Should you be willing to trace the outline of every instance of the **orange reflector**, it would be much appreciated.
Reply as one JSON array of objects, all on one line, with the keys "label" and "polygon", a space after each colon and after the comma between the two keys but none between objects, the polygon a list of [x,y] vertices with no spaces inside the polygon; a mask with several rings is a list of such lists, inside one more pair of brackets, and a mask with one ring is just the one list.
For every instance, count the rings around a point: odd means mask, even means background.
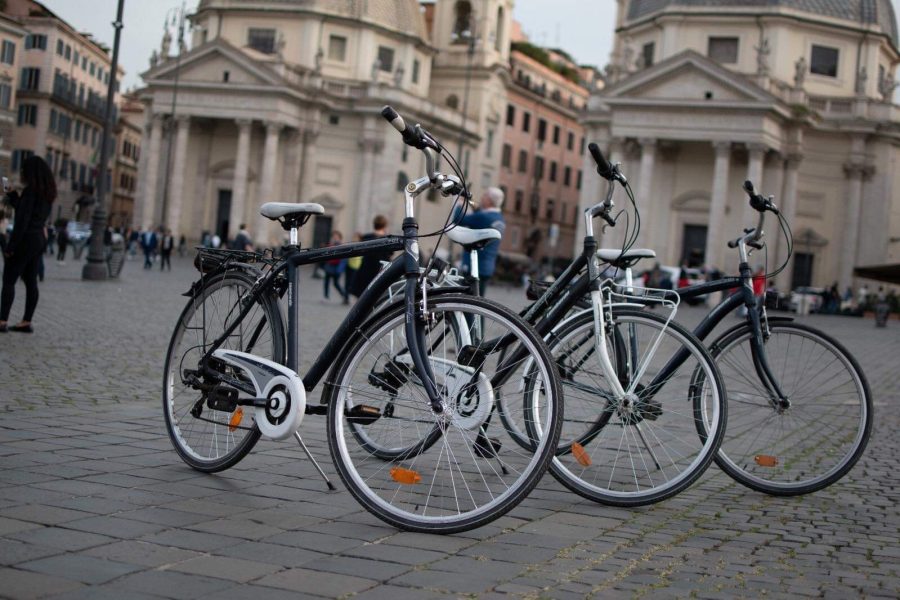
[{"label": "orange reflector", "polygon": [[586,467],[590,466],[592,463],[591,457],[589,455],[582,445],[577,442],[574,442],[571,447],[573,455],[579,464]]},{"label": "orange reflector", "polygon": [[415,471],[399,467],[393,467],[390,471],[391,476],[394,481],[403,484],[415,484],[421,482],[421,476]]},{"label": "orange reflector", "polygon": [[778,465],[778,461],[777,457],[773,456],[765,455],[756,455],[755,458],[755,462],[759,465],[765,467],[774,467]]},{"label": "orange reflector", "polygon": [[234,431],[240,424],[242,420],[243,416],[243,412],[242,407],[238,407],[230,419],[229,424],[229,430]]}]

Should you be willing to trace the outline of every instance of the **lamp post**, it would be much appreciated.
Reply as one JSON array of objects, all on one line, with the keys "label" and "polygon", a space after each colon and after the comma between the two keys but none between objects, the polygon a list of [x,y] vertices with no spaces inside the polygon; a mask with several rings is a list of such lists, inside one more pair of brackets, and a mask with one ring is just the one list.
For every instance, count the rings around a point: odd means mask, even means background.
[{"label": "lamp post", "polygon": [[[467,114],[472,74],[472,69],[477,39],[475,33],[475,26],[472,20],[472,16],[470,13],[469,22],[469,28],[458,34],[458,38],[466,41],[467,45],[467,59],[463,101],[462,108],[462,126],[457,157],[461,166],[465,167],[463,155],[463,149],[465,137],[465,128],[468,118]],[[457,36],[455,32],[453,35]]]},{"label": "lamp post", "polygon": [[169,194],[169,181],[171,166],[172,147],[175,131],[175,115],[179,85],[180,65],[182,52],[184,45],[183,41],[185,14],[185,5],[183,1],[181,7],[174,7],[168,11],[165,20],[168,25],[169,18],[172,14],[173,24],[177,17],[178,23],[177,48],[176,63],[170,112],[170,118],[167,125],[168,134],[164,177],[163,196],[161,206],[161,223],[167,223],[167,217]]},{"label": "lamp post", "polygon": [[114,98],[117,80],[118,57],[120,40],[123,23],[124,0],[118,0],[117,13],[116,19],[112,24],[115,30],[110,78],[108,85],[104,124],[101,139],[100,164],[98,171],[97,202],[92,221],[92,233],[88,257],[82,273],[82,278],[88,280],[105,280],[108,276],[104,247],[104,238],[107,216],[105,206],[106,202],[110,136],[113,126],[113,118]]}]

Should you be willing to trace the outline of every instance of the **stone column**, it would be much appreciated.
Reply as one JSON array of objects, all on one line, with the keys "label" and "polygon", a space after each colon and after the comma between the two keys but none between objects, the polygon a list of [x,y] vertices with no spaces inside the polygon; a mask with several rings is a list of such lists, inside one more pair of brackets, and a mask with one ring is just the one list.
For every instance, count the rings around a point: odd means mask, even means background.
[{"label": "stone column", "polygon": [[233,238],[244,218],[245,212],[245,202],[247,187],[252,120],[236,120],[239,131],[237,152],[234,170],[232,190],[231,208],[229,218],[229,238]]},{"label": "stone column", "polygon": [[313,196],[313,186],[315,174],[314,169],[316,142],[319,133],[319,129],[305,129],[300,133],[302,141],[302,152],[299,165],[300,171],[299,194],[298,202],[307,202],[311,200]]},{"label": "stone column", "polygon": [[371,221],[375,214],[373,203],[372,193],[375,159],[375,154],[381,149],[383,142],[379,139],[364,138],[359,141],[362,157],[362,162],[359,177],[359,192],[357,196],[357,205],[355,230],[362,232],[371,231]]},{"label": "stone column", "polygon": [[641,146],[641,157],[639,177],[637,184],[637,205],[641,216],[642,230],[638,243],[644,247],[655,248],[661,255],[667,249],[658,247],[655,243],[658,233],[657,229],[660,221],[656,213],[655,198],[653,194],[653,179],[656,162],[657,146],[657,140],[652,138],[641,138],[639,142]]},{"label": "stone column", "polygon": [[865,173],[865,165],[855,162],[849,162],[844,167],[845,173],[848,183],[845,207],[845,215],[841,228],[843,232],[842,245],[839,255],[839,290],[842,294],[847,287],[852,285],[853,277],[853,269],[856,264],[858,249],[860,212],[863,180]]},{"label": "stone column", "polygon": [[[784,180],[783,191],[780,199],[776,199],[776,203],[782,215],[790,226],[796,231],[795,219],[797,207],[797,188],[799,169],[802,158],[800,154],[791,154],[786,157],[784,164]],[[786,293],[791,291],[793,265],[791,261],[777,277],[776,282],[777,288],[782,292]],[[776,230],[774,224],[770,229],[771,235],[779,236],[779,242],[777,248],[777,260],[775,266],[777,267],[784,263],[787,258],[787,245],[785,240],[781,239],[780,227]]]},{"label": "stone column", "polygon": [[[275,178],[279,155],[279,137],[283,124],[274,122],[266,122],[266,134],[263,157],[261,183],[258,201],[257,203],[261,205],[266,202],[281,201],[281,199],[275,197]],[[264,248],[270,245],[270,235],[272,221],[258,213],[258,207],[253,207],[257,214],[256,225],[254,233],[254,243],[259,248]]]},{"label": "stone column", "polygon": [[151,229],[154,225],[157,196],[157,189],[161,140],[162,134],[162,115],[154,114],[150,121],[150,138],[149,147],[143,150],[147,157],[146,170],[143,174],[143,201],[141,225],[145,229]]},{"label": "stone column", "polygon": [[[763,183],[763,169],[765,154],[767,147],[762,144],[748,144],[748,168],[746,179],[752,182],[758,193],[765,194],[765,190],[762,189]],[[758,219],[758,213],[750,207],[746,194],[743,198],[744,206],[742,228],[755,226]]]},{"label": "stone column", "polygon": [[728,183],[731,152],[731,142],[714,142],[715,156],[714,173],[711,198],[708,230],[704,262],[709,267],[723,269],[722,259],[725,240],[724,230],[726,201],[728,193]]},{"label": "stone column", "polygon": [[187,157],[187,148],[190,129],[190,117],[182,115],[176,118],[177,129],[173,161],[173,169],[170,182],[166,182],[169,186],[169,201],[165,218],[165,226],[172,231],[172,235],[177,238],[180,233],[186,233],[181,228],[181,221],[185,172]]}]

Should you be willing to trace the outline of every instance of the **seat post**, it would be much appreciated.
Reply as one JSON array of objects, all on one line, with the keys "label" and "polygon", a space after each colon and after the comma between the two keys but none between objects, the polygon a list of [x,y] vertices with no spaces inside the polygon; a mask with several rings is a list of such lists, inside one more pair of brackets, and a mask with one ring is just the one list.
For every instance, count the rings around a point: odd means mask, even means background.
[{"label": "seat post", "polygon": [[289,244],[292,246],[298,246],[298,227],[295,225],[290,228],[290,233]]},{"label": "seat post", "polygon": [[477,249],[473,248],[470,252],[470,276],[477,281],[480,277],[478,264],[478,260],[479,254]]}]

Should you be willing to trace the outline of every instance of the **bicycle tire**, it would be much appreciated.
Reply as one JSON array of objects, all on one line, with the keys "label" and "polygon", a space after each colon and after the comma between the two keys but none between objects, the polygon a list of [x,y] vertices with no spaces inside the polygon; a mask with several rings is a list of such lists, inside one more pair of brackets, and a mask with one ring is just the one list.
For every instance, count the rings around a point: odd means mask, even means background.
[{"label": "bicycle tire", "polygon": [[[749,345],[751,330],[749,324],[727,333],[711,344],[713,358],[717,361],[728,391],[732,418],[716,458],[717,464],[732,478],[751,489],[776,496],[803,495],[823,489],[841,479],[858,461],[865,449],[871,434],[873,419],[873,403],[867,380],[857,361],[839,341],[817,329],[794,322],[770,321],[766,348],[768,360],[785,394],[793,403],[786,411],[780,412],[767,402],[768,393],[755,393],[747,387],[760,384],[753,368]],[[807,403],[796,387],[820,388],[824,382],[832,386],[830,395],[813,388],[815,404]],[[796,416],[803,406],[813,410],[823,407],[831,414]],[[846,429],[833,425],[846,407]],[[767,439],[767,431],[780,432],[781,440]],[[826,369],[832,369],[823,382],[813,380]],[[822,400],[828,397],[836,399],[829,410]],[[832,446],[852,436],[852,441],[837,448]],[[814,374],[798,373],[806,367],[815,368]],[[841,367],[846,378],[835,385],[835,379],[841,377]],[[754,430],[753,440],[743,434]],[[794,345],[790,337],[802,338]],[[737,369],[745,370],[749,375],[738,373]],[[808,460],[812,456],[821,457],[815,461]],[[791,428],[792,423],[802,427]]]},{"label": "bicycle tire", "polygon": [[[642,506],[662,501],[682,491],[694,483],[713,461],[724,433],[727,411],[724,388],[714,363],[705,347],[683,326],[646,311],[613,308],[609,325],[614,334],[607,337],[614,372],[630,395],[619,399],[605,381],[601,371],[590,371],[593,366],[599,367],[599,358],[583,361],[577,369],[567,364],[561,378],[566,400],[566,411],[560,445],[549,470],[564,486],[584,497],[603,504],[624,507]],[[595,345],[593,313],[584,313],[564,324],[552,337],[550,348],[555,359],[570,339],[585,345],[584,353],[591,352]],[[682,348],[688,352],[686,360],[665,380],[655,383],[647,374],[660,371]],[[630,365],[621,365],[622,352],[616,346],[622,339],[630,345],[624,355],[635,356]],[[698,434],[698,418],[710,426]],[[681,401],[687,401],[688,410],[681,409]],[[639,324],[646,333],[635,333]]]},{"label": "bicycle tire", "polygon": [[[333,369],[322,397],[328,402],[328,442],[334,464],[348,489],[366,510],[386,522],[405,530],[443,534],[465,531],[484,525],[511,510],[533,489],[551,462],[560,431],[562,411],[561,390],[545,343],[515,313],[491,301],[462,294],[444,294],[429,299],[430,314],[462,313],[481,316],[489,340],[495,338],[497,328],[512,334],[534,360],[526,376],[543,383],[530,386],[543,394],[532,398],[542,421],[531,429],[538,435],[532,452],[526,452],[510,439],[495,447],[494,439],[480,436],[488,430],[493,404],[493,387],[486,389],[484,382],[497,364],[496,351],[474,361],[461,358],[469,349],[446,348],[428,355],[431,360],[451,361],[449,369],[476,368],[455,392],[448,374],[439,386],[445,395],[446,407],[439,443],[419,445],[423,452],[387,463],[380,456],[372,462],[347,426],[347,408],[353,406],[355,393],[370,402],[378,402],[378,396],[365,390],[369,375],[391,351],[382,342],[390,331],[403,331],[405,306],[397,305],[386,308],[358,331]],[[399,438],[421,422],[432,432],[437,420],[426,399],[413,386],[415,379],[409,378],[406,405],[414,416],[404,424],[384,423],[384,430]],[[413,441],[422,441],[428,432],[412,432]],[[470,413],[462,410],[463,402],[476,405]],[[477,402],[469,401],[469,394],[478,394]],[[440,333],[429,329],[426,339]],[[450,468],[440,472],[445,460]],[[424,480],[429,487],[416,487]],[[448,319],[434,319],[446,324]]]},{"label": "bicycle tire", "polygon": [[[210,344],[225,328],[223,323],[213,323],[217,315],[228,318],[240,304],[240,298],[254,286],[255,278],[241,271],[230,270],[207,277],[202,287],[188,302],[183,310],[170,340],[165,361],[162,398],[167,432],[176,451],[183,461],[195,469],[210,473],[225,470],[237,463],[254,447],[261,435],[253,419],[249,425],[242,422],[236,428],[231,427],[233,413],[218,411],[203,405],[202,420],[191,414],[189,409],[199,402],[201,393],[184,385],[181,377],[183,368],[198,368],[192,361],[200,359],[206,344]],[[232,335],[222,347],[250,352],[283,364],[285,357],[283,325],[277,302],[273,296],[264,293],[258,301],[260,312],[251,311],[239,328],[239,335]],[[183,346],[187,332],[198,335],[195,319],[200,312],[200,339],[192,339]],[[244,322],[249,327],[262,327],[261,331],[243,337]],[[220,304],[212,302],[213,295],[222,290],[229,290]],[[253,418],[253,411],[241,412]],[[208,303],[212,304],[209,311],[204,307]],[[242,432],[238,440],[235,431]]]}]

